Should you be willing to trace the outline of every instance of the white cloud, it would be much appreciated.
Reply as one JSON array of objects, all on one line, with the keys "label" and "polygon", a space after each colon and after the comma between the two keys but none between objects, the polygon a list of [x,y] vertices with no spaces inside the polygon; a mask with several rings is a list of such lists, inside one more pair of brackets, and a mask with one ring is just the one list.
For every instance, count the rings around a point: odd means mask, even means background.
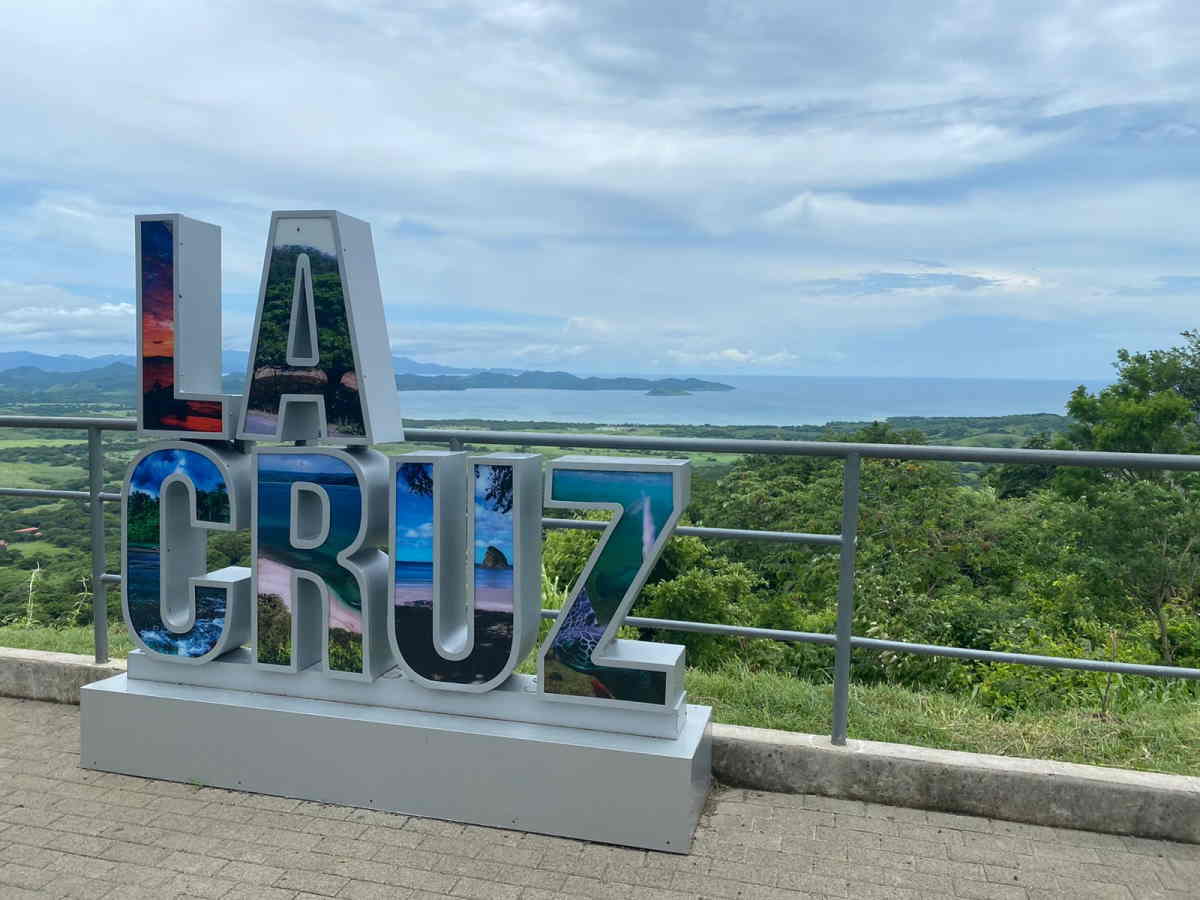
[{"label": "white cloud", "polygon": [[688,366],[713,364],[738,368],[768,369],[791,364],[801,358],[797,354],[784,352],[761,354],[736,348],[725,348],[718,350],[702,351],[696,352],[684,350],[668,350],[666,355],[677,362]]},{"label": "white cloud", "polygon": [[0,346],[4,349],[24,349],[45,352],[74,352],[93,355],[110,352],[132,350],[135,309],[131,303],[88,299],[52,285],[34,285],[0,281]]},{"label": "white cloud", "polygon": [[[452,364],[635,370],[648,365],[801,368],[818,358],[835,360],[863,334],[920,327],[960,315],[1093,324],[1098,356],[1120,317],[1134,314],[1166,330],[1191,326],[1196,298],[1176,294],[1151,304],[1120,287],[1196,272],[1191,238],[1200,186],[1193,169],[1198,137],[1200,7],[1178,1],[1090,4],[912,2],[865,5],[693,2],[574,4],[535,0],[369,4],[297,0],[266,4],[67,3],[63,0],[6,9],[6,52],[0,61],[6,134],[0,150],[0,270],[11,285],[60,285],[68,299],[0,300],[0,340],[51,333],[99,351],[128,348],[134,335],[129,315],[104,309],[132,303],[132,214],[178,210],[223,225],[226,346],[247,346],[270,209],[336,207],[372,221],[395,350]],[[990,282],[978,290],[928,282],[883,293],[805,294],[798,283],[921,271],[912,258],[941,260],[950,272]],[[529,322],[441,321],[412,310],[465,309],[530,315]]]}]

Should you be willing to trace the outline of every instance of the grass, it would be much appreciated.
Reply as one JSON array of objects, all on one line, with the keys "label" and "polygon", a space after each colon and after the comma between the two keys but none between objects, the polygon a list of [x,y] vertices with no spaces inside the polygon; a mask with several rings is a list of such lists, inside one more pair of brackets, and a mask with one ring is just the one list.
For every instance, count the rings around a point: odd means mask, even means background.
[{"label": "grass", "polygon": [[[851,688],[850,738],[1017,757],[1046,759],[1195,776],[1200,775],[1200,707],[1193,700],[1147,701],[1129,712],[1104,717],[1086,709],[1040,710],[1002,716],[965,696],[916,690],[892,685],[859,685]],[[739,665],[717,671],[688,670],[686,683],[690,702],[713,706],[716,722],[828,735],[831,718],[831,687],[776,674],[755,672]],[[92,655],[93,649],[91,626],[67,627],[0,625],[0,646]],[[124,658],[133,646],[123,625],[115,624],[109,628],[110,656]],[[522,669],[533,670],[528,659]]]},{"label": "grass", "polygon": [[73,552],[71,549],[59,546],[46,540],[21,540],[10,543],[10,549],[18,551],[26,558],[50,559]]},{"label": "grass", "polygon": [[35,447],[58,447],[79,445],[83,447],[87,441],[78,439],[58,439],[27,437],[6,437],[0,439],[0,449]]},{"label": "grass", "polygon": [[6,487],[56,489],[85,477],[85,470],[80,466],[61,465],[23,461],[0,462],[0,484]]},{"label": "grass", "polygon": [[[0,647],[28,649],[80,654],[90,656],[94,654],[93,630],[91,626],[50,626],[36,625],[28,627],[18,624],[0,625]],[[123,658],[134,648],[124,624],[109,624],[108,633],[110,657]]]},{"label": "grass", "polygon": [[[1016,757],[1045,759],[1196,776],[1200,774],[1200,708],[1194,700],[1146,701],[1129,711],[1105,717],[1090,709],[1030,710],[1010,715],[998,714],[966,696],[917,690],[893,685],[858,685],[851,688],[849,734],[851,738]],[[716,722],[819,734],[829,734],[832,704],[832,687],[775,674],[755,672],[733,666],[719,672],[688,671],[689,702],[712,705]]]}]

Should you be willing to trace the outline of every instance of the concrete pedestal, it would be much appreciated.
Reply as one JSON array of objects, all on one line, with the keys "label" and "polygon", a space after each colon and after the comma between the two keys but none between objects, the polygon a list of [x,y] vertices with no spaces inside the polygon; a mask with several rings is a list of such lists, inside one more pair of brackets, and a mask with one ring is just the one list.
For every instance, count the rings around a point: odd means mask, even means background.
[{"label": "concrete pedestal", "polygon": [[689,705],[678,737],[664,738],[334,701],[132,678],[120,674],[81,689],[81,762],[85,768],[439,818],[672,852],[686,853],[711,779],[710,708]]}]

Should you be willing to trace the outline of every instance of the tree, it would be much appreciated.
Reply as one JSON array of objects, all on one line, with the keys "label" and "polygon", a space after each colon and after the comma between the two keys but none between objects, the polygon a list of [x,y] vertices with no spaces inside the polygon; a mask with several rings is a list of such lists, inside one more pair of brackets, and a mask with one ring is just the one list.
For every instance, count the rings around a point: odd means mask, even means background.
[{"label": "tree", "polygon": [[[1038,489],[1048,486],[1055,476],[1057,467],[1049,464],[1003,464],[990,470],[985,480],[995,488],[998,498],[1007,499],[1027,496]],[[1040,432],[1029,438],[1022,444],[1022,448],[1042,450],[1051,448],[1050,436],[1045,432]]]},{"label": "tree", "polygon": [[1077,423],[1066,432],[1068,445],[1082,449],[1139,452],[1191,452],[1200,447],[1200,331],[1182,331],[1186,344],[1168,349],[1136,353],[1121,348],[1115,367],[1119,380],[1093,395],[1082,384],[1072,394],[1066,409]]},{"label": "tree", "polygon": [[1173,608],[1189,618],[1199,615],[1200,555],[1200,507],[1180,485],[1140,481],[1114,484],[1088,504],[1079,507],[1080,543],[1089,550],[1092,561],[1087,572],[1097,594],[1115,588],[1121,599],[1137,603],[1152,616],[1157,626],[1161,661],[1168,666],[1174,663],[1176,652],[1169,633]]},{"label": "tree", "polygon": [[[272,255],[252,371],[269,370],[298,375],[319,371],[326,377],[322,388],[327,416],[340,424],[342,432],[357,434],[365,433],[357,385],[352,388],[342,384],[342,378],[356,369],[337,257],[312,247],[289,245],[275,248]],[[316,342],[319,353],[319,365],[315,367],[291,366],[287,364],[287,348],[298,257],[302,254],[308,255],[312,278],[313,313],[317,328]],[[278,386],[268,387],[256,374],[247,403],[251,409],[278,410]]]}]

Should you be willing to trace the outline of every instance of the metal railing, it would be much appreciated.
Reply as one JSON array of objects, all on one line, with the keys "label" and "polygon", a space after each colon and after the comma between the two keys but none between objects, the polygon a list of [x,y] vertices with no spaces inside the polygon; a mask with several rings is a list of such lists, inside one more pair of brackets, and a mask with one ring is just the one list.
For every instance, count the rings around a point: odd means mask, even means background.
[{"label": "metal railing", "polygon": [[[1200,669],[994,651],[860,637],[852,634],[861,461],[865,458],[960,462],[1008,463],[1144,470],[1200,471],[1200,455],[1187,455],[855,443],[845,442],[692,438],[424,428],[407,428],[405,437],[410,442],[444,444],[459,450],[468,442],[492,445],[621,450],[787,455],[841,458],[844,466],[841,530],[837,535],[685,526],[677,528],[675,534],[714,539],[759,540],[838,547],[840,557],[835,635],[690,621],[627,617],[625,623],[639,628],[755,638],[833,646],[835,650],[831,739],[834,744],[846,744],[852,648],[964,659],[1166,678],[1200,679]],[[120,494],[103,492],[103,431],[137,431],[134,419],[25,416],[0,416],[0,427],[46,428],[86,430],[89,450],[89,491],[0,488],[0,495],[89,501],[96,662],[107,662],[107,586],[121,582],[121,576],[104,572],[106,561],[103,502],[120,500]],[[543,527],[603,530],[604,522],[543,517]],[[554,619],[559,611],[543,609],[542,618]]]}]

